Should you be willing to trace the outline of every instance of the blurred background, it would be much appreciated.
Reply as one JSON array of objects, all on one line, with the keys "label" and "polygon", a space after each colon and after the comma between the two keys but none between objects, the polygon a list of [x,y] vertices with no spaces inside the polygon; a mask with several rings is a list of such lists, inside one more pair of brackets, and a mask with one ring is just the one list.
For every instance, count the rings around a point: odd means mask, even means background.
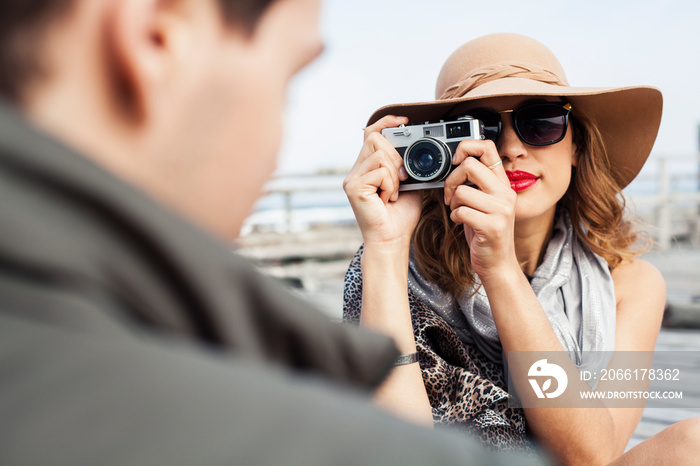
[{"label": "blurred background", "polygon": [[498,32],[520,33],[541,41],[553,51],[564,67],[570,84],[576,86],[623,86],[643,84],[659,87],[664,92],[664,117],[655,148],[659,154],[686,155],[697,152],[700,115],[700,2],[677,0],[602,1],[596,0],[586,2],[501,0],[497,2],[441,0],[325,0],[323,24],[327,48],[322,57],[299,76],[289,97],[287,137],[279,167],[282,174],[352,164],[359,148],[361,129],[374,109],[390,103],[432,100],[438,72],[448,55],[461,44],[481,35]]},{"label": "blurred background", "polygon": [[[481,35],[497,32],[517,32],[533,37],[548,46],[561,61],[572,86],[600,86],[654,85],[664,93],[664,115],[652,156],[640,176],[626,191],[627,195],[638,198],[637,206],[645,216],[656,201],[640,198],[656,195],[670,189],[687,194],[697,192],[698,154],[700,139],[700,3],[691,1],[668,1],[654,0],[603,2],[520,1],[478,2],[400,0],[325,0],[322,22],[327,49],[319,60],[297,77],[288,96],[286,135],[280,156],[276,181],[269,186],[271,192],[302,187],[314,191],[298,192],[289,198],[284,195],[272,195],[261,201],[243,231],[245,236],[254,230],[287,229],[300,230],[318,222],[351,221],[352,215],[344,195],[338,189],[320,192],[315,189],[340,186],[344,174],[351,167],[360,148],[364,124],[375,109],[390,103],[433,100],[436,77],[444,60],[459,45]],[[660,241],[666,247],[672,234],[689,234],[669,225],[662,225]],[[295,209],[291,224],[285,210]],[[326,173],[326,177],[304,175]]]},{"label": "blurred background", "polygon": [[361,241],[350,207],[340,185],[362,146],[362,129],[373,111],[386,104],[434,99],[434,84],[443,62],[456,47],[481,35],[497,32],[517,32],[534,38],[548,46],[561,61],[571,86],[653,85],[663,90],[664,112],[656,144],[641,174],[624,192],[632,211],[640,216],[657,245],[649,258],[665,273],[669,288],[669,300],[679,303],[700,302],[700,248],[700,188],[700,2],[651,0],[606,2],[597,0],[584,2],[502,0],[498,2],[394,0],[325,0],[321,19],[326,48],[323,55],[296,78],[289,93],[285,136],[276,174],[244,226],[239,246],[266,270],[311,295],[320,306],[336,317],[340,315],[342,277],[349,259]]},{"label": "blurred background", "polygon": [[[373,111],[386,104],[434,99],[434,84],[444,59],[461,44],[481,35],[498,32],[516,32],[535,38],[549,47],[560,60],[572,86],[610,86],[651,85],[660,88],[664,96],[664,112],[656,144],[640,176],[623,192],[631,211],[643,219],[643,227],[657,243],[644,257],[660,269],[667,283],[668,305],[657,349],[690,350],[700,355],[700,143],[700,2],[661,0],[588,1],[584,2],[502,0],[495,2],[432,0],[325,0],[322,23],[327,48],[321,58],[297,77],[289,93],[285,137],[276,174],[244,226],[237,248],[268,274],[276,276],[334,318],[341,318],[343,277],[350,260],[362,241],[341,184],[361,148],[363,127]],[[688,411],[648,409],[629,446],[633,445],[679,419],[700,414]],[[695,406],[700,406],[700,385],[690,382],[683,397],[697,398]],[[700,359],[685,361],[700,374]]]}]

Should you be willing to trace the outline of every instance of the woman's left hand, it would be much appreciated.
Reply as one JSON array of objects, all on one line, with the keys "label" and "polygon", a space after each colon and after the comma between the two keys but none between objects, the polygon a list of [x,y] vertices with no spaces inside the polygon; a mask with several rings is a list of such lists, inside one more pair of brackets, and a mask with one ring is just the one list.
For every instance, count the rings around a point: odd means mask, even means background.
[{"label": "woman's left hand", "polygon": [[[491,274],[497,274],[505,267],[518,265],[514,247],[514,223],[517,194],[513,191],[494,143],[488,140],[466,140],[461,142],[455,153],[453,163],[458,165],[445,181],[445,203],[451,207],[451,221],[464,226],[465,236],[470,248],[470,258],[472,267],[482,281]],[[476,186],[465,185],[466,181]]]}]

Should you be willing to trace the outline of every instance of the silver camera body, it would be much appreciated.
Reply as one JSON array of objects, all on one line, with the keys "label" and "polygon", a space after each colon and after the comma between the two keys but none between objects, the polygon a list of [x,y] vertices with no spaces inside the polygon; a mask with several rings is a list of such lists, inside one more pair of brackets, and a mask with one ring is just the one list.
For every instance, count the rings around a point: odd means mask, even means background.
[{"label": "silver camera body", "polygon": [[463,116],[453,121],[411,125],[382,129],[382,134],[393,145],[404,161],[404,166],[409,176],[407,180],[400,183],[399,191],[443,188],[444,180],[453,169],[453,155],[461,141],[468,139],[484,139],[484,129],[483,124],[480,120],[467,116]]}]

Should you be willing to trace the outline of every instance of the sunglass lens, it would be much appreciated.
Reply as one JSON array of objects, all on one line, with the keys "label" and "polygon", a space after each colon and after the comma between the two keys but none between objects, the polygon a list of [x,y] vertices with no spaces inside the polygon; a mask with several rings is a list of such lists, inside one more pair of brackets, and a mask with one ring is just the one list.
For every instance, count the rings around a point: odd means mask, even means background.
[{"label": "sunglass lens", "polygon": [[559,141],[565,134],[567,122],[566,119],[566,110],[558,105],[541,104],[543,105],[534,105],[522,108],[517,114],[515,123],[520,134],[524,141],[533,145],[544,145],[553,143]]}]

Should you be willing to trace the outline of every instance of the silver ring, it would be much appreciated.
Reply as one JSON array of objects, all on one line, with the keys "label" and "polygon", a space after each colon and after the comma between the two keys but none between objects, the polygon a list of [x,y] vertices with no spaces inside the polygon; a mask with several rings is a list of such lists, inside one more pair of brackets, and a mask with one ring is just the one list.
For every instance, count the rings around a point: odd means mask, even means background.
[{"label": "silver ring", "polygon": [[498,162],[494,164],[487,167],[487,168],[492,169],[493,169],[502,164],[502,160],[499,160]]}]

